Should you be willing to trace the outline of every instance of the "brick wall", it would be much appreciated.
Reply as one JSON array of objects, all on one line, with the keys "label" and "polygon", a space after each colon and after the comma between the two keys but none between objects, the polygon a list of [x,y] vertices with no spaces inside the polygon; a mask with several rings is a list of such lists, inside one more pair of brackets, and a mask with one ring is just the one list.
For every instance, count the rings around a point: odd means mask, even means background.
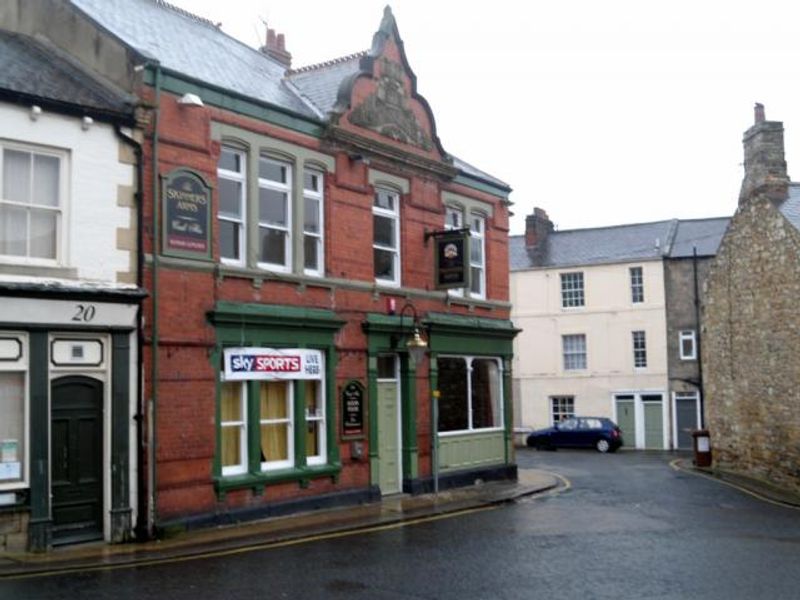
[{"label": "brick wall", "polygon": [[[385,292],[332,286],[324,281],[296,283],[276,280],[265,271],[262,279],[251,275],[221,277],[210,267],[163,260],[159,270],[159,349],[157,481],[159,519],[166,519],[221,509],[212,483],[212,468],[215,451],[215,368],[208,359],[215,342],[215,333],[205,317],[218,300],[323,308],[334,311],[347,322],[335,338],[338,356],[337,387],[354,378],[366,382],[367,339],[361,327],[367,312],[385,312]],[[335,156],[336,172],[326,177],[325,200],[325,249],[326,271],[329,276],[371,284],[373,280],[372,247],[372,188],[368,183],[366,165],[350,160],[344,152],[326,147],[323,141],[210,107],[194,108],[178,107],[175,97],[162,93],[159,133],[159,172],[162,176],[177,167],[188,167],[201,173],[214,187],[211,210],[214,258],[218,258],[216,172],[219,144],[210,140],[210,124],[213,119]],[[424,243],[424,231],[443,228],[444,213],[441,194],[444,189],[492,203],[494,216],[486,223],[487,295],[489,300],[508,302],[508,208],[495,197],[438,179],[402,165],[372,162],[371,167],[409,179],[410,191],[401,201],[402,286],[426,292],[433,288],[433,247]],[[242,489],[225,495],[224,507],[241,507],[340,490],[363,488],[369,485],[369,462],[350,460],[350,442],[339,444],[343,468],[336,484],[331,478],[315,479],[304,489],[297,482],[268,486],[263,496]],[[509,311],[504,306],[460,303],[444,295],[412,298],[418,313],[447,312],[501,319],[509,319]],[[427,367],[417,372],[417,429],[421,476],[431,474]],[[146,397],[151,398],[150,361],[153,309],[151,297],[145,303],[145,351]],[[145,252],[153,252],[152,211],[152,188],[145,188]],[[145,144],[145,181],[151,181],[152,146]],[[145,286],[152,290],[152,266],[146,267]],[[399,308],[407,297],[395,294]]]}]

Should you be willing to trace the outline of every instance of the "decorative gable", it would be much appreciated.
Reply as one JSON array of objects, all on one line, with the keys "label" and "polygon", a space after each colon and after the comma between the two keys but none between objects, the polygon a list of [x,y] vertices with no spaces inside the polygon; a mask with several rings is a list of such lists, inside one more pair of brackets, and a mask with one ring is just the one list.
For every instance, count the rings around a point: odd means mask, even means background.
[{"label": "decorative gable", "polygon": [[416,93],[416,77],[410,69],[391,9],[387,6],[379,29],[374,36],[371,50],[360,58],[357,72],[342,81],[338,91],[337,101],[332,112],[332,123],[337,129],[337,137],[346,137],[352,142],[352,134],[362,138],[362,142],[372,141],[378,145],[391,145],[394,152],[400,151],[423,155],[427,159],[439,162],[450,162],[436,135],[433,114],[426,100]]}]

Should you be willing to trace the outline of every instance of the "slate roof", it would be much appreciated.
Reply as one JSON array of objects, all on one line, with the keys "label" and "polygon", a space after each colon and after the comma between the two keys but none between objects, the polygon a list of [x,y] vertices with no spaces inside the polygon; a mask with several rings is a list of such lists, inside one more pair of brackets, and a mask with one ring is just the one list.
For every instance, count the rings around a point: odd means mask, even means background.
[{"label": "slate roof", "polygon": [[283,81],[285,67],[268,56],[224,33],[208,20],[199,18],[160,0],[71,0],[71,2],[109,32],[145,57],[158,60],[162,67],[190,77],[276,106],[307,117],[318,117]]},{"label": "slate roof", "polygon": [[637,261],[660,260],[665,257],[676,258],[691,256],[694,245],[698,246],[698,256],[711,256],[715,254],[728,223],[728,217],[693,220],[669,220],[645,223],[550,232],[543,247],[532,250],[526,248],[524,235],[509,237],[509,259],[511,272],[536,268],[585,266]]},{"label": "slate roof", "polygon": [[[157,60],[163,68],[315,120],[325,121],[329,112],[335,105],[339,89],[343,81],[358,72],[360,59],[366,51],[316,65],[287,72],[284,66],[268,56],[226,34],[211,22],[160,0],[69,0],[77,7],[106,30],[144,57]],[[468,176],[482,180],[510,191],[510,185],[453,156],[453,165]]]},{"label": "slate roof", "polygon": [[14,96],[22,95],[33,102],[39,99],[76,107],[92,109],[105,113],[127,114],[131,112],[131,98],[104,85],[81,67],[65,57],[57,50],[29,37],[0,29],[0,88],[6,96],[10,91]]},{"label": "slate roof", "polygon": [[782,203],[779,208],[780,211],[783,215],[796,229],[800,230],[800,183],[796,183],[792,182],[789,187],[789,198]]},{"label": "slate roof", "polygon": [[697,256],[702,257],[715,256],[730,221],[728,217],[693,220],[679,220],[677,231],[669,252],[669,258],[685,258],[693,256],[694,248],[697,247]]}]

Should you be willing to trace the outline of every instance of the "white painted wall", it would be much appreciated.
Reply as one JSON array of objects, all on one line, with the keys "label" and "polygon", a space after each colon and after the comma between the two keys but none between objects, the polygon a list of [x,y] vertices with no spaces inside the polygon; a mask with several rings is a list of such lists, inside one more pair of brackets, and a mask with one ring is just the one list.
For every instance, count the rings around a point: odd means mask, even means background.
[{"label": "white painted wall", "polygon": [[[133,228],[130,208],[117,206],[118,185],[134,186],[134,166],[119,163],[119,143],[112,126],[96,122],[85,131],[80,118],[64,116],[44,110],[35,121],[30,118],[30,109],[12,105],[0,104],[0,139],[7,141],[38,146],[67,153],[66,226],[62,229],[65,235],[60,262],[54,266],[77,269],[79,279],[100,282],[116,282],[118,271],[130,271],[129,252],[117,249],[117,228]],[[20,261],[3,259],[4,264],[13,264]]]},{"label": "white painted wall", "polygon": [[[515,338],[514,361],[514,388],[521,396],[514,401],[521,409],[515,416],[517,426],[539,428],[551,425],[550,396],[574,395],[576,413],[585,415],[614,417],[613,392],[636,390],[663,391],[665,405],[668,401],[665,301],[662,261],[651,261],[564,269],[540,269],[511,272],[512,321],[522,332]],[[563,368],[561,335],[586,334],[587,352],[587,370],[566,372]],[[585,306],[580,308],[561,308],[560,273],[574,271],[584,272]],[[632,334],[636,329],[646,331],[647,368],[634,368]],[[636,304],[631,303],[629,267],[643,267],[645,302]]]}]

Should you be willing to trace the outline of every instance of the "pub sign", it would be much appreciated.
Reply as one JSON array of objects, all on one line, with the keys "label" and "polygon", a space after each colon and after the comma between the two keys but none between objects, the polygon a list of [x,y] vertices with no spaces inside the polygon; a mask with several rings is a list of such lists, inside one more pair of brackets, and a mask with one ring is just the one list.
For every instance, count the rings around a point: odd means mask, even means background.
[{"label": "pub sign", "polygon": [[469,241],[470,237],[469,230],[459,230],[436,232],[435,239],[435,289],[468,288],[470,284]]},{"label": "pub sign", "polygon": [[342,438],[359,438],[364,436],[364,424],[365,388],[359,381],[351,380],[342,388],[341,395]]},{"label": "pub sign", "polygon": [[200,175],[184,168],[179,168],[165,176],[162,183],[162,254],[171,256],[204,260],[211,260],[211,235],[210,231],[211,189]]}]

